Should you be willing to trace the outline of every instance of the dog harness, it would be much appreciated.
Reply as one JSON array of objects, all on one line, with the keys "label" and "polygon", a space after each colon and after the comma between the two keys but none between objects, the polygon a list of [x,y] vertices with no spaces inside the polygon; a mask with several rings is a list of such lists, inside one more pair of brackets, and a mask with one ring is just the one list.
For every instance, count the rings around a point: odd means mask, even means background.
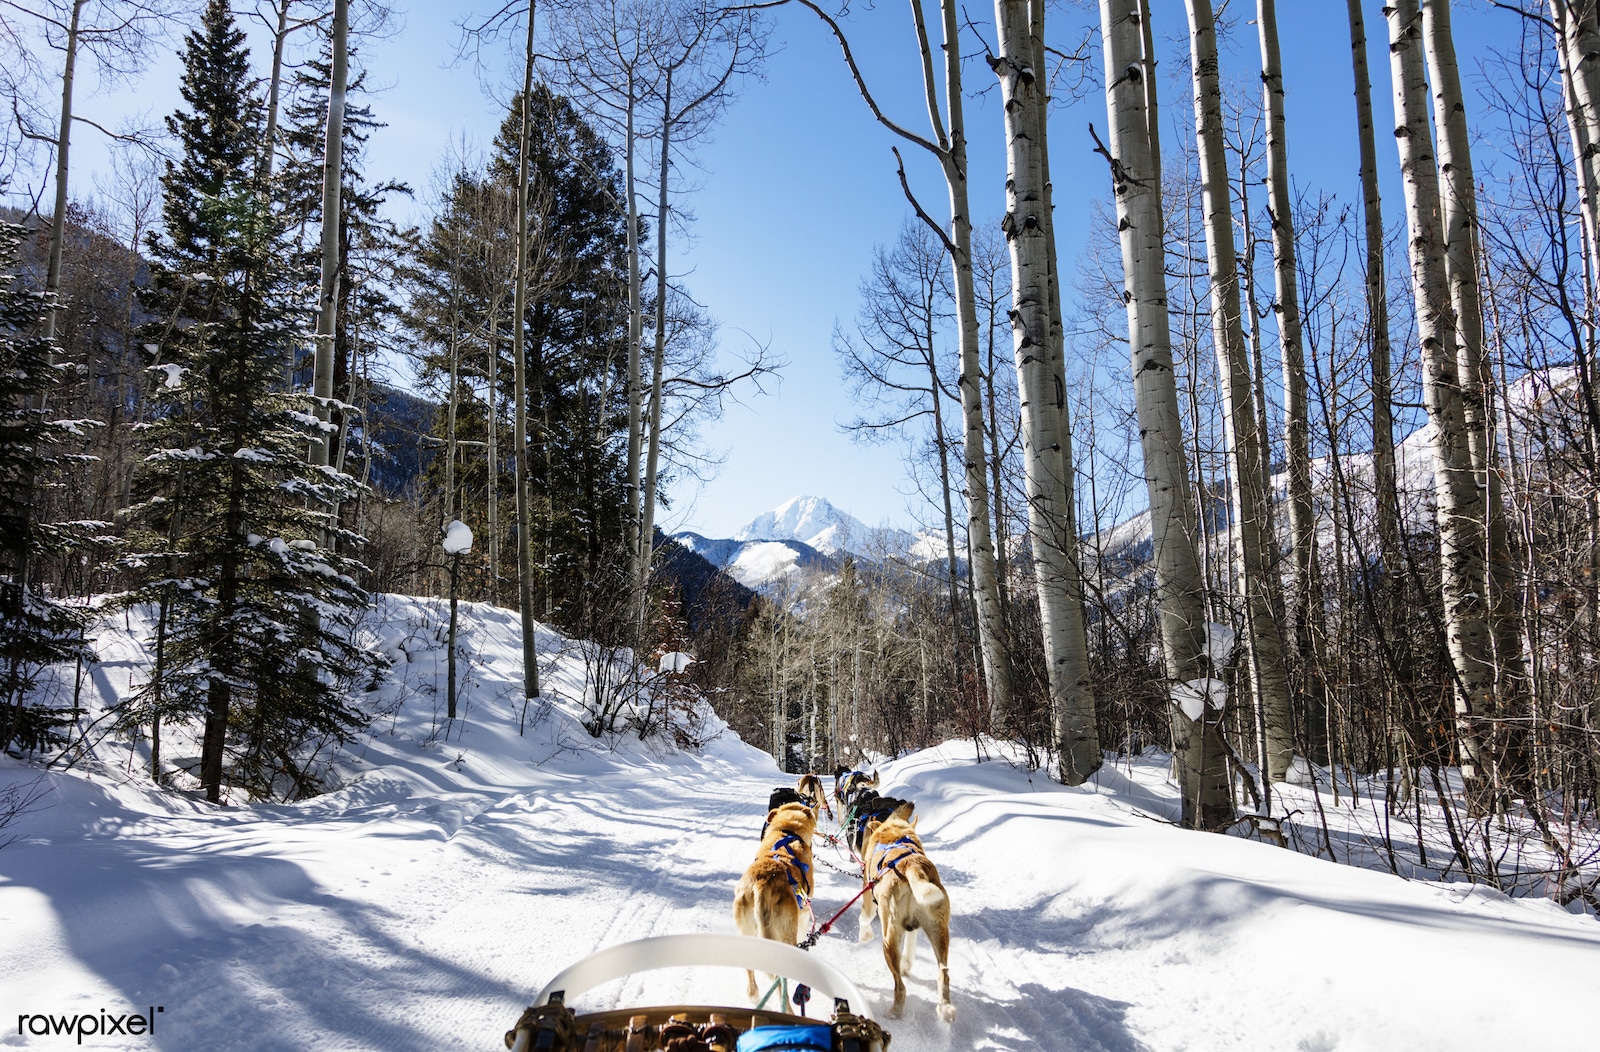
[{"label": "dog harness", "polygon": [[[874,862],[873,869],[881,875],[885,870],[895,870],[898,865],[906,859],[922,852],[920,846],[908,836],[887,844],[878,844],[874,846]],[[885,862],[885,856],[893,855]]]},{"label": "dog harness", "polygon": [[785,864],[787,871],[787,879],[800,909],[808,909],[812,890],[811,868],[809,864],[801,860],[794,845],[802,843],[802,839],[792,834],[786,834],[773,844],[771,857]]}]

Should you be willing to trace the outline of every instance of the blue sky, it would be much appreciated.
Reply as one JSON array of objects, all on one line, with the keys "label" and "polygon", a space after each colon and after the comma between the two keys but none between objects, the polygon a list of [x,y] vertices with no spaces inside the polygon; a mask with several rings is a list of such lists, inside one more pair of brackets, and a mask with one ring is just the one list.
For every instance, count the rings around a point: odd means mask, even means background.
[{"label": "blue sky", "polygon": [[[751,334],[791,363],[770,395],[748,398],[705,431],[708,445],[726,459],[716,479],[695,491],[680,486],[663,526],[722,536],[793,495],[822,495],[870,524],[910,525],[900,449],[854,445],[836,426],[853,415],[830,348],[834,319],[852,319],[874,244],[891,240],[908,214],[889,150],[894,138],[870,118],[824,25],[798,6],[773,13],[775,49],[762,80],[747,85],[708,145],[697,150],[701,185],[685,203],[697,218],[692,241],[672,246],[673,270],[722,323],[725,347],[736,347]],[[489,90],[471,63],[451,64],[458,38],[454,23],[486,3],[413,3],[403,10],[398,34],[363,45],[376,115],[390,125],[373,135],[367,170],[411,182],[419,201],[399,209],[420,218],[431,172],[455,136],[486,144],[502,115],[503,84],[515,61],[508,50],[485,55]],[[1334,0],[1280,0],[1292,172],[1296,181],[1356,201],[1356,155],[1345,5]],[[1083,248],[1093,200],[1110,198],[1104,161],[1092,153],[1086,125],[1105,126],[1103,95],[1094,89],[1085,101],[1059,107],[1050,126],[1059,251],[1066,269]],[[909,15],[904,5],[884,2],[870,8],[858,2],[847,26],[868,77],[890,115],[919,132],[927,127]],[[989,90],[967,102],[974,220],[997,223],[1003,207],[1004,158],[999,104],[988,67],[975,58],[965,67],[968,91]],[[1367,16],[1379,152],[1389,221],[1402,215],[1391,128],[1386,32],[1378,2],[1367,0]],[[177,64],[168,56],[153,64],[135,88],[83,98],[80,111],[104,121],[142,110],[158,119],[177,105]],[[1485,0],[1456,0],[1457,47],[1468,83],[1469,121],[1479,110],[1472,95],[1477,61],[1488,47],[1515,43],[1517,16],[1490,10]],[[1155,0],[1155,28],[1163,53],[1163,116],[1173,116],[1188,82],[1176,80],[1187,44],[1182,0]],[[1240,22],[1222,57],[1228,89],[1259,98],[1259,60],[1253,25]],[[1051,8],[1051,44],[1068,50],[1098,23],[1096,6],[1065,3]],[[933,216],[947,216],[947,199],[934,162],[903,146],[914,187]],[[106,152],[93,131],[76,132],[75,197],[89,194]],[[992,9],[976,3],[968,13],[986,33]],[[270,55],[258,44],[255,58],[263,73]],[[1254,5],[1234,0],[1235,12],[1252,14]],[[968,34],[963,49],[973,53],[978,38]]]}]

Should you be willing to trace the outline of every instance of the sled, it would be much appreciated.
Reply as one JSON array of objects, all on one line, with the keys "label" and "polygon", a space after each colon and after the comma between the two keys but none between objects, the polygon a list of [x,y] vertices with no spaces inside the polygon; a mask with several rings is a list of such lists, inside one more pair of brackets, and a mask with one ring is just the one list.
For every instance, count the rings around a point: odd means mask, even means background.
[{"label": "sled", "polygon": [[[504,1039],[511,1052],[644,1052],[666,1049],[706,1049],[712,1052],[885,1052],[891,1037],[864,1014],[868,1001],[854,983],[836,968],[798,948],[773,941],[737,935],[689,934],[653,937],[606,948],[567,967],[546,984]],[[683,1005],[613,1009],[579,1013],[566,1002],[605,982],[660,968],[726,966],[778,975],[811,988],[819,1006],[831,997],[832,1013],[827,1020],[749,1008]]]}]

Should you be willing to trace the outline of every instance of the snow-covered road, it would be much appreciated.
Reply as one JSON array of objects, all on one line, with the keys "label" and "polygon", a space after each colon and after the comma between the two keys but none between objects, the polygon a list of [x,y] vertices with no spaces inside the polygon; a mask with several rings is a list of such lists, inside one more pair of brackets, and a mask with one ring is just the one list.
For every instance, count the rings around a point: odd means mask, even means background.
[{"label": "snow-covered road", "polygon": [[[651,934],[732,930],[731,889],[753,852],[769,789],[785,782],[766,756],[725,735],[696,756],[646,748],[626,739],[598,748],[560,705],[520,735],[506,690],[517,656],[510,619],[480,608],[470,618],[475,656],[463,734],[436,741],[431,700],[382,721],[341,790],[299,805],[212,808],[118,775],[53,774],[48,805],[10,829],[29,838],[0,852],[0,1047],[78,1048],[75,1036],[18,1034],[19,1016],[142,1012],[159,1005],[154,1036],[94,1037],[81,1048],[490,1050],[544,980],[590,950]],[[949,1027],[934,1018],[931,954],[920,945],[905,1018],[890,1025],[895,1049],[1097,1050],[1581,1048],[1600,1042],[1600,924],[1541,901],[1513,900],[1465,885],[1412,883],[1243,840],[1181,831],[1152,816],[1167,792],[1154,762],[1106,772],[1097,785],[1069,791],[953,743],[884,765],[885,791],[917,800],[920,831],[953,899],[952,990],[959,1018]],[[656,972],[591,992],[579,1007],[678,1002],[745,1004],[740,971]],[[878,944],[858,945],[855,908],[816,949],[883,1005],[891,988]],[[824,866],[815,895],[819,912],[843,905],[859,884]],[[556,661],[551,681],[570,690],[575,671]],[[7,760],[0,786],[33,777]],[[425,669],[389,688],[415,692]],[[847,861],[819,842],[819,857],[839,866]]]}]

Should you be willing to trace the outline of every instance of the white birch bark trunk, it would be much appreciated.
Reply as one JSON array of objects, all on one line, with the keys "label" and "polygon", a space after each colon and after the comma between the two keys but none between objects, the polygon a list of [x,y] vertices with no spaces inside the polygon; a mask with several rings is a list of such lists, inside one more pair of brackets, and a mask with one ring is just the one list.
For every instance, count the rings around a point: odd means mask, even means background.
[{"label": "white birch bark trunk", "polygon": [[1474,470],[1485,482],[1492,462],[1487,445],[1488,428],[1487,391],[1491,382],[1484,350],[1483,314],[1475,264],[1477,213],[1473,171],[1458,69],[1453,48],[1448,0],[1424,0],[1421,6],[1423,43],[1432,90],[1441,201],[1446,272],[1455,320],[1458,367],[1467,432]]},{"label": "white birch bark trunk", "polygon": [[[995,723],[1004,725],[1013,712],[1012,673],[991,530],[983,399],[983,377],[973,275],[971,225],[967,179],[967,161],[956,0],[941,0],[945,61],[945,104],[949,119],[949,135],[940,114],[932,53],[920,2],[912,0],[911,9],[920,51],[926,102],[933,136],[931,140],[910,132],[885,116],[867,87],[839,24],[813,0],[798,0],[827,24],[837,40],[861,95],[880,124],[937,157],[945,174],[951,209],[950,232],[939,230],[952,259],[960,366],[959,384],[963,415],[964,480],[967,492],[970,574],[990,712]],[[919,215],[932,227],[939,226],[913,201]]]},{"label": "white birch bark trunk", "polygon": [[[970,581],[973,593],[984,679],[991,712],[1008,719],[1014,705],[1011,660],[999,590],[996,551],[990,527],[990,500],[980,341],[973,268],[971,216],[967,180],[967,156],[956,0],[942,0],[946,101],[949,123],[948,143],[941,160],[946,179],[951,211],[950,235],[960,362],[958,383],[963,417],[963,480],[967,496],[967,525]],[[930,97],[930,118],[938,129],[937,110],[931,104],[933,88],[930,76],[926,84]],[[922,40],[920,5],[912,0]]]},{"label": "white birch bark trunk", "polygon": [[1203,195],[1213,336],[1222,383],[1224,427],[1229,459],[1234,520],[1233,541],[1244,593],[1253,691],[1265,729],[1267,777],[1273,783],[1284,780],[1293,758],[1293,729],[1281,635],[1274,614],[1275,539],[1268,534],[1269,496],[1263,475],[1260,431],[1242,325],[1237,260],[1233,238],[1231,196],[1227,177],[1215,29],[1210,0],[1188,0],[1197,146]]},{"label": "white birch bark trunk", "polygon": [[[925,283],[923,288],[926,323],[923,350],[930,374],[929,394],[933,417],[934,440],[939,467],[946,550],[947,590],[952,634],[954,665],[957,683],[962,682],[964,674],[962,635],[960,627],[960,609],[953,502],[950,466],[950,444],[944,431],[943,397],[937,363],[932,294]],[[976,657],[982,661],[981,652]]]},{"label": "white birch bark trunk", "polygon": [[[1063,684],[1060,701],[1052,706],[1052,722],[1062,781],[1070,785],[1079,784],[1100,766],[1101,760],[1085,612],[1085,592],[1080,558],[1078,520],[1075,507],[1076,463],[1073,455],[1070,407],[1067,402],[1061,286],[1053,221],[1054,209],[1048,145],[1049,83],[1046,75],[1042,104],[1035,110],[1046,216],[1049,221],[1049,232],[1045,239],[1048,280],[1047,304],[1049,308],[1051,368],[1061,383],[1059,399],[1062,477],[1064,586],[1067,594],[1061,613],[1064,622],[1061,639],[1064,649],[1058,660]],[[1045,46],[1045,0],[1030,0],[1030,34],[1034,50],[1034,68],[1044,73],[1048,68]]]},{"label": "white birch bark trunk", "polygon": [[1600,260],[1600,13],[1594,0],[1549,0],[1562,67],[1570,132],[1574,146],[1574,160],[1578,171],[1581,200],[1593,259]]},{"label": "white birch bark trunk", "polygon": [[[642,329],[641,276],[638,237],[640,223],[635,167],[637,148],[635,128],[635,82],[631,67],[628,72],[627,99],[624,124],[625,190],[626,195],[629,323],[627,372],[628,442],[625,476],[624,543],[628,555],[630,584],[636,585],[643,575],[640,564],[641,522],[641,460],[643,445]],[[633,603],[643,602],[636,595]]]},{"label": "white birch bark trunk", "polygon": [[1272,226],[1276,314],[1279,332],[1285,396],[1285,442],[1288,465],[1288,506],[1295,584],[1293,635],[1299,658],[1303,724],[1307,743],[1320,739],[1326,701],[1322,680],[1324,624],[1313,502],[1309,442],[1309,402],[1305,366],[1287,149],[1283,77],[1274,0],[1258,0],[1258,25],[1263,67],[1264,108],[1267,120],[1267,180]]},{"label": "white birch bark trunk", "polygon": [[492,312],[489,318],[489,346],[486,398],[487,507],[488,554],[492,593],[498,603],[501,574],[498,490],[500,463],[498,444],[498,410],[499,320]]},{"label": "white birch bark trunk", "polygon": [[1041,139],[1046,101],[1045,71],[1035,65],[1042,48],[1034,39],[1034,19],[1027,0],[995,0],[1000,53],[995,65],[1002,95],[1008,156],[1007,213],[1002,223],[1011,251],[1013,291],[1011,316],[1014,354],[1022,400],[1024,455],[1030,528],[1060,776],[1071,785],[1083,781],[1099,767],[1100,757],[1080,602],[1082,589],[1075,560],[1070,507],[1065,497],[1071,484],[1064,426],[1065,379],[1056,367],[1051,331],[1049,241],[1053,236],[1046,182],[1045,144]]},{"label": "white birch bark trunk", "polygon": [[1385,237],[1378,179],[1366,37],[1360,0],[1347,0],[1351,40],[1365,228],[1365,285],[1371,341],[1370,348],[1374,480],[1377,506],[1376,520],[1384,569],[1392,579],[1406,571],[1401,549],[1393,437],[1391,360],[1385,255]]},{"label": "white birch bark trunk", "polygon": [[1600,113],[1596,109],[1600,87],[1595,81],[1600,74],[1600,33],[1594,30],[1595,6],[1591,1],[1580,11],[1572,11],[1570,0],[1548,0],[1563,83],[1565,108],[1572,147],[1587,251],[1591,260],[1600,260],[1600,149],[1596,145],[1600,130]]},{"label": "white birch bark trunk", "polygon": [[[1197,543],[1199,533],[1189,481],[1170,338],[1156,127],[1150,122],[1156,95],[1153,57],[1144,46],[1151,36],[1137,0],[1100,0],[1110,151],[1124,273],[1124,297],[1128,313],[1132,377],[1150,509],[1163,654],[1170,688],[1210,677],[1204,597]],[[1218,830],[1232,820],[1233,812],[1216,712],[1188,713],[1171,694],[1171,728],[1186,827]]]},{"label": "white birch bark trunk", "polygon": [[275,163],[275,143],[279,114],[283,62],[287,36],[289,31],[288,20],[291,0],[276,0],[278,18],[276,30],[273,35],[273,55],[270,74],[265,127],[262,152],[258,168],[263,184],[272,174]]},{"label": "white birch bark trunk", "polygon": [[635,586],[638,598],[637,619],[642,631],[647,618],[649,577],[652,560],[656,485],[661,439],[661,422],[666,339],[668,282],[666,261],[668,194],[672,121],[672,91],[673,69],[666,69],[661,135],[656,238],[656,293],[654,347],[648,419],[648,449],[644,482],[641,494],[641,522]]},{"label": "white birch bark trunk", "polygon": [[[342,166],[342,133],[344,117],[347,69],[348,0],[335,0],[331,43],[332,47],[322,195],[321,274],[315,342],[313,377],[313,394],[318,418],[326,425],[331,417],[331,408],[340,270],[340,237]],[[310,463],[315,466],[329,466],[329,439],[324,431],[311,444]]]},{"label": "white birch bark trunk", "polygon": [[514,369],[514,421],[516,518],[519,601],[524,667],[524,696],[531,699],[540,695],[532,588],[531,512],[528,479],[528,414],[526,324],[529,243],[528,154],[530,149],[535,0],[529,0],[521,105],[521,126],[519,131],[516,236],[513,295],[512,350]]},{"label": "white birch bark trunk", "polygon": [[1481,784],[1483,759],[1477,718],[1490,711],[1494,686],[1493,646],[1483,587],[1486,579],[1483,498],[1475,478],[1466,428],[1457,352],[1455,320],[1448,287],[1437,164],[1430,137],[1421,25],[1416,0],[1391,0],[1387,9],[1398,144],[1406,201],[1412,286],[1422,359],[1424,398],[1433,433],[1437,525],[1439,530],[1443,606],[1448,649],[1455,674],[1454,697],[1462,774],[1474,786]]},{"label": "white birch bark trunk", "polygon": [[1424,0],[1421,14],[1424,42],[1433,89],[1442,203],[1444,209],[1446,270],[1456,321],[1458,366],[1473,473],[1483,495],[1487,546],[1486,591],[1493,649],[1495,685],[1491,698],[1488,751],[1493,768],[1487,774],[1495,785],[1520,777],[1521,702],[1527,687],[1521,640],[1521,620],[1499,469],[1499,448],[1492,401],[1494,382],[1485,336],[1483,307],[1478,278],[1479,232],[1474,173],[1462,89],[1453,45],[1449,0]]},{"label": "white birch bark trunk", "polygon": [[65,45],[60,117],[56,146],[55,196],[44,291],[50,298],[50,308],[45,318],[44,335],[46,339],[54,338],[57,320],[54,297],[59,291],[63,254],[66,214],[69,200],[70,150],[70,135],[73,116],[73,94],[81,12],[88,0],[74,0]]}]

